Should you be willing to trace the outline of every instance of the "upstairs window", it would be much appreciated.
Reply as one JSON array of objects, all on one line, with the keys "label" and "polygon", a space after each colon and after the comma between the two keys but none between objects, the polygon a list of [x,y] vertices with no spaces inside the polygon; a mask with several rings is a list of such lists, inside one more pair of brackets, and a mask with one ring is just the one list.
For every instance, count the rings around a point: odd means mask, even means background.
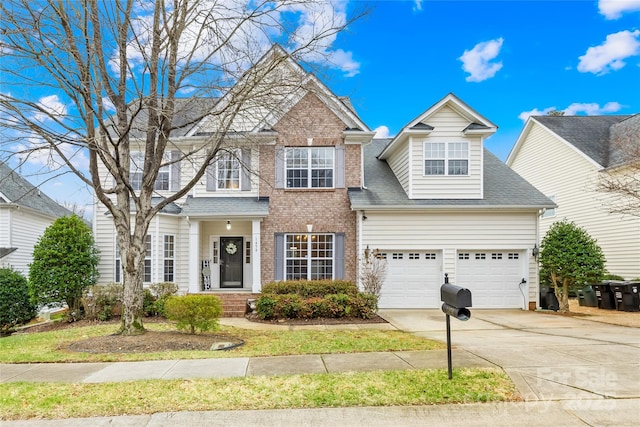
[{"label": "upstairs window", "polygon": [[286,184],[286,188],[333,188],[334,184],[334,151],[333,147],[305,147],[303,148],[287,148],[285,152]]},{"label": "upstairs window", "polygon": [[[136,191],[141,190],[144,165],[144,152],[131,152],[130,175],[130,181],[132,188]],[[179,178],[179,174],[177,170],[176,171],[177,165],[175,162],[172,164],[166,164],[159,168],[158,175],[154,184],[154,190],[159,191],[167,191],[171,190],[172,177],[175,173],[175,178]],[[171,152],[166,152],[163,159],[163,163],[171,163]]]},{"label": "upstairs window", "polygon": [[468,142],[452,142],[448,143],[440,142],[424,142],[424,175],[468,175],[469,171],[469,146]]},{"label": "upstairs window", "polygon": [[240,189],[240,162],[234,153],[225,152],[218,157],[217,164],[217,189]]}]

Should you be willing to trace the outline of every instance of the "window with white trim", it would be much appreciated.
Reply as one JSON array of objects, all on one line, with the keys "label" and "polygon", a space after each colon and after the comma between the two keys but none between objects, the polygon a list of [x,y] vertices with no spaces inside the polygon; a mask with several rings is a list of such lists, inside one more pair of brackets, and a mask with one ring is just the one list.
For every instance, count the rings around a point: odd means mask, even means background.
[{"label": "window with white trim", "polygon": [[241,166],[237,153],[225,152],[219,155],[216,163],[217,167],[217,177],[216,181],[217,189],[229,189],[238,190],[242,187],[240,186]]},{"label": "window with white trim", "polygon": [[146,235],[145,242],[145,255],[143,271],[143,282],[148,283],[152,281],[152,239],[151,235]]},{"label": "window with white trim", "polygon": [[293,147],[285,149],[285,168],[286,188],[333,188],[334,184],[334,175],[335,151],[333,147]]},{"label": "window with white trim", "polygon": [[122,281],[122,267],[120,250],[117,242],[116,240],[115,249],[115,261],[114,282],[117,283],[121,283]]},{"label": "window with white trim", "polygon": [[[144,166],[144,152],[136,151],[131,152],[130,172],[130,176],[129,178],[132,188],[137,191],[141,189],[142,183],[142,178]],[[171,176],[171,164],[166,164],[159,168],[158,175],[154,184],[154,190],[159,191],[166,191],[170,190]],[[169,151],[163,155],[163,163],[167,163],[171,161]]]},{"label": "window with white trim", "polygon": [[[556,215],[556,208],[548,208],[544,210],[542,214],[542,218],[546,218],[555,217]],[[548,198],[555,203],[556,203],[556,196],[554,195],[549,195]]]},{"label": "window with white trim", "polygon": [[166,282],[174,282],[175,253],[175,235],[164,235],[164,246],[163,251],[164,255],[163,266],[163,280]]},{"label": "window with white trim", "polygon": [[469,142],[424,142],[423,150],[424,160],[424,175],[469,175]]},{"label": "window with white trim", "polygon": [[285,237],[285,258],[286,280],[310,280],[333,279],[334,267],[334,234],[287,234]]}]

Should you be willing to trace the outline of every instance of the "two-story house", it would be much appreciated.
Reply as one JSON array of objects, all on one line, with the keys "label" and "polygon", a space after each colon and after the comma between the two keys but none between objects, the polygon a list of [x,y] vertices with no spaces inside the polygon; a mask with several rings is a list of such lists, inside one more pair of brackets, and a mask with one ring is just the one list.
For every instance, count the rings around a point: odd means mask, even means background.
[{"label": "two-story house", "polygon": [[612,208],[625,204],[625,200],[598,189],[603,178],[627,182],[633,193],[634,183],[640,182],[638,155],[640,151],[640,114],[630,115],[581,116],[533,116],[528,119],[505,163],[556,202],[558,208],[545,211],[540,222],[540,235],[541,239],[553,223],[566,218],[585,229],[600,245],[606,258],[606,267],[609,272],[629,279],[640,278],[640,216],[631,214],[611,213]]},{"label": "two-story house", "polygon": [[33,248],[46,229],[59,217],[72,215],[71,211],[61,206],[16,172],[5,163],[0,162],[0,266],[14,269],[27,277],[30,265],[33,259]]},{"label": "two-story house", "polygon": [[[474,291],[474,307],[526,307],[536,302],[537,284],[532,250],[536,246],[538,213],[555,205],[484,149],[483,140],[497,128],[451,94],[409,124],[392,140],[377,140],[346,99],[337,97],[319,80],[290,59],[281,64],[287,74],[300,79],[301,85],[273,112],[261,106],[248,110],[231,125],[227,145],[189,194],[156,216],[149,230],[144,282],[172,281],[178,283],[182,292],[260,292],[262,284],[274,280],[311,279],[344,279],[357,281],[359,262],[366,248],[379,249],[390,265],[379,307],[437,307],[440,301],[438,291],[447,272],[452,282],[469,287]],[[113,223],[101,205],[97,205],[95,217],[96,239],[101,249],[100,275],[103,282],[122,280]],[[175,151],[195,148],[218,130],[216,119],[204,119],[172,135],[172,151],[167,158],[179,158]],[[162,170],[155,187],[160,198],[193,177],[193,165],[176,162]],[[191,100],[194,108],[215,108],[219,100]],[[132,162],[132,177],[139,173]],[[187,114],[180,118],[190,124]]]}]

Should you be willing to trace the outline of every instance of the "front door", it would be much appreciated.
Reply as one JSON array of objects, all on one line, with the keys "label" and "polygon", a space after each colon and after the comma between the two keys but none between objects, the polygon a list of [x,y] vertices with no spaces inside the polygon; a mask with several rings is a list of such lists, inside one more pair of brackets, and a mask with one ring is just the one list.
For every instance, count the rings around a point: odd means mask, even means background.
[{"label": "front door", "polygon": [[242,288],[243,272],[243,241],[242,237],[221,237],[220,240],[221,253],[220,260],[220,288]]}]

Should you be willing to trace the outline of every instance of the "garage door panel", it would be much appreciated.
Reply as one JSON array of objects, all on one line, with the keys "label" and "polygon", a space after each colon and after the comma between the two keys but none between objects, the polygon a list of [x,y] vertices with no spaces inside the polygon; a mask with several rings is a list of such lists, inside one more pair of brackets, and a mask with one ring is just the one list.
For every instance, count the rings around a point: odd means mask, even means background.
[{"label": "garage door panel", "polygon": [[382,255],[386,256],[387,264],[387,273],[384,285],[382,286],[379,308],[434,308],[438,306],[439,300],[439,290],[442,280],[442,258],[440,252],[408,251],[399,252],[389,251],[379,251]]},{"label": "garage door panel", "polygon": [[455,284],[469,289],[472,293],[473,308],[522,308],[524,299],[523,290],[519,287],[523,276],[523,255],[516,251],[460,251],[458,254],[456,280]]}]

